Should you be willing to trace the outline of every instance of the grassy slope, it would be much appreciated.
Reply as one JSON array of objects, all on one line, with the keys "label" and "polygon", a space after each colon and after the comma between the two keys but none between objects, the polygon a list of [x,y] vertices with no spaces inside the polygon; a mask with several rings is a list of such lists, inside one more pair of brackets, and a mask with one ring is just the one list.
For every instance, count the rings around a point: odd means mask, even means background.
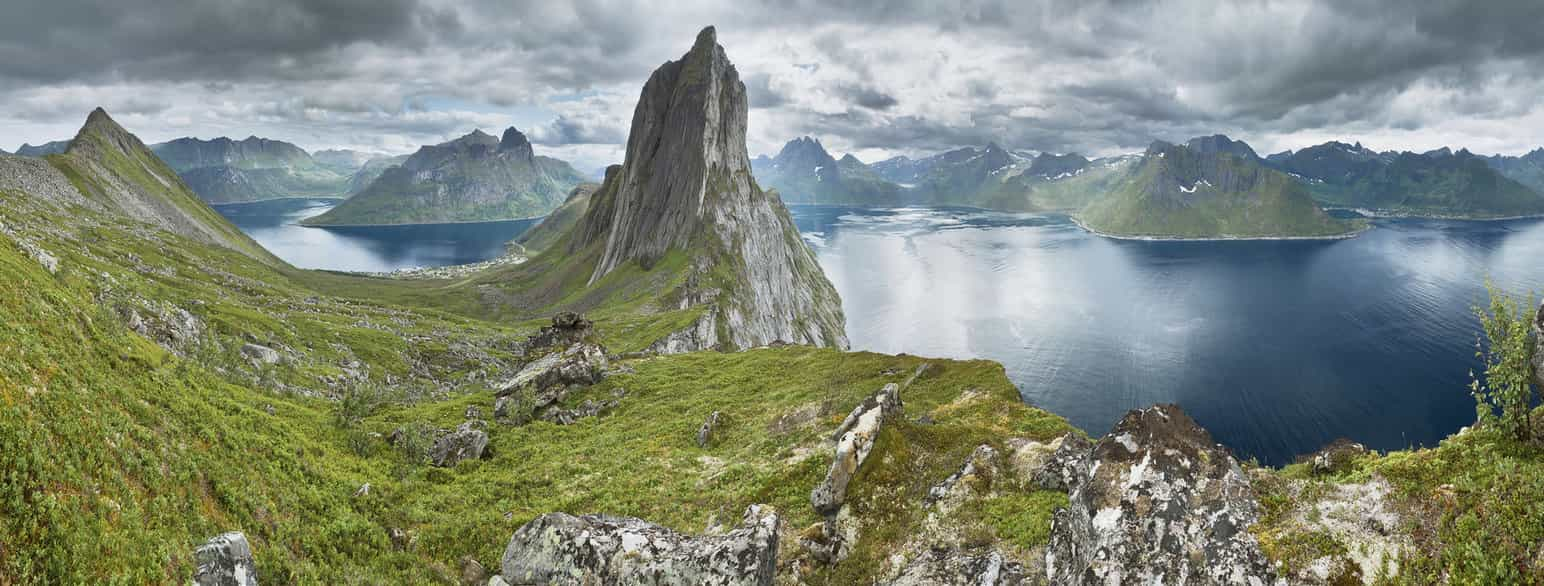
[{"label": "grassy slope", "polygon": [[[815,522],[807,497],[830,463],[829,449],[799,450],[830,431],[850,408],[886,382],[901,379],[923,359],[789,347],[723,355],[713,352],[632,362],[634,373],[615,376],[571,401],[625,387],[629,393],[615,413],[566,428],[545,424],[492,430],[494,458],[448,470],[424,467],[369,435],[412,422],[452,427],[469,404],[489,411],[494,396],[470,373],[482,362],[445,360],[443,379],[454,381],[448,394],[395,394],[352,428],[336,424],[334,402],[274,391],[335,373],[324,365],[356,355],[372,372],[404,380],[390,389],[414,388],[418,362],[436,362],[433,331],[447,331],[446,340],[484,340],[477,346],[490,353],[518,333],[490,323],[320,297],[246,257],[166,236],[169,247],[102,226],[93,230],[83,255],[63,241],[36,235],[34,240],[63,257],[60,275],[50,275],[7,240],[0,244],[1,311],[20,318],[1,324],[0,351],[14,359],[0,363],[0,437],[8,449],[0,452],[1,582],[185,582],[192,572],[192,547],[220,531],[240,529],[253,540],[263,583],[360,582],[443,582],[463,554],[494,566],[512,530],[538,514],[554,510],[639,515],[685,531],[700,531],[710,518],[733,519],[746,504],[770,501],[786,514],[791,529]],[[929,485],[950,474],[976,444],[1018,435],[1045,439],[1068,429],[1062,420],[1023,405],[997,363],[932,360],[933,368],[905,393],[910,415],[932,414],[933,426],[896,425],[872,470],[907,499],[856,496],[868,508],[899,507],[897,523],[917,521],[912,512]],[[106,273],[117,298],[165,298],[202,318],[209,328],[203,345],[181,358],[127,331],[115,314],[98,302]],[[247,338],[296,348],[301,359],[253,372],[233,350]],[[706,451],[693,444],[696,427],[709,411],[722,410],[726,423],[718,443]],[[831,578],[875,565],[883,548],[876,542]],[[416,536],[410,552],[392,551],[388,527],[404,528]],[[173,267],[175,276],[121,267],[131,253],[148,266]],[[964,388],[982,391],[974,402],[953,403]],[[794,411],[812,416],[779,426],[771,422]],[[207,276],[198,266],[229,266],[228,276]],[[874,536],[898,539],[909,533],[899,525]],[[408,323],[403,332],[380,332],[381,323]],[[373,485],[369,497],[350,496],[365,481]],[[353,347],[349,357],[333,355],[333,343]],[[1022,535],[1021,528],[1003,526],[1004,535]]]},{"label": "grassy slope", "polygon": [[[1333,476],[1314,476],[1306,463],[1295,464],[1254,483],[1261,493],[1265,516],[1252,531],[1260,537],[1268,555],[1288,568],[1301,568],[1323,556],[1346,558],[1357,546],[1321,532],[1305,532],[1301,526],[1289,521],[1295,511],[1310,507],[1339,483],[1360,483],[1376,477],[1387,480],[1393,489],[1391,504],[1403,517],[1404,526],[1389,528],[1413,545],[1398,556],[1397,574],[1381,576],[1359,576],[1363,580],[1399,584],[1544,584],[1544,506],[1544,447],[1521,443],[1486,429],[1444,439],[1438,447],[1363,456],[1348,470]],[[1295,481],[1305,485],[1295,494],[1287,488]],[[1544,417],[1544,410],[1533,416]]]},{"label": "grassy slope", "polygon": [[537,254],[549,248],[571,230],[583,217],[588,208],[591,197],[601,186],[593,183],[585,183],[575,187],[563,204],[544,218],[541,223],[520,235],[515,242],[523,247],[528,254]]},{"label": "grassy slope", "polygon": [[[1217,237],[1324,236],[1348,233],[1358,228],[1354,223],[1331,218],[1318,208],[1302,187],[1287,175],[1225,155],[1218,155],[1222,172],[1254,177],[1247,191],[1223,194],[1222,187],[1196,187],[1200,194],[1187,198],[1156,192],[1170,175],[1199,178],[1200,156],[1180,146],[1164,150],[1167,157],[1148,156],[1128,175],[1120,180],[1110,194],[1090,204],[1079,216],[1087,225],[1102,232],[1120,235],[1195,238]],[[1223,182],[1216,178],[1208,178],[1220,186]]]}]

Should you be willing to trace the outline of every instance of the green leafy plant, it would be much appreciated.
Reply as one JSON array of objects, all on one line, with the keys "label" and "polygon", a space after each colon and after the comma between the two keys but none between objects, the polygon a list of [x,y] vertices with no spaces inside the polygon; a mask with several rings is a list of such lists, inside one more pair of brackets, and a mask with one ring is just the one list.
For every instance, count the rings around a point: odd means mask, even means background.
[{"label": "green leafy plant", "polygon": [[1476,356],[1484,365],[1483,378],[1471,376],[1470,392],[1475,397],[1478,423],[1493,425],[1526,441],[1529,429],[1529,411],[1534,399],[1532,356],[1536,345],[1531,326],[1532,309],[1536,304],[1531,295],[1526,301],[1499,290],[1487,282],[1490,305],[1473,309],[1481,323],[1486,340],[1476,340]]}]

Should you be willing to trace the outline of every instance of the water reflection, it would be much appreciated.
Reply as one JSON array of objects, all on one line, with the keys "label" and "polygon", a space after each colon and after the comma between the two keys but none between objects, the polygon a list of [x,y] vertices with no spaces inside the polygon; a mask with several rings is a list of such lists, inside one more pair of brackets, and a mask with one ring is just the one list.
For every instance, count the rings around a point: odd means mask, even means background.
[{"label": "water reflection", "polygon": [[1179,402],[1223,441],[1246,455],[1278,464],[1343,435],[1385,449],[1431,443],[1473,420],[1473,404],[1466,391],[1477,326],[1469,308],[1482,301],[1485,276],[1509,290],[1527,292],[1544,286],[1544,223],[1534,220],[1483,222],[1380,220],[1379,227],[1356,239],[1339,241],[1165,242],[1117,241],[1090,236],[1060,216],[992,213],[960,209],[873,210],[794,206],[796,220],[843,298],[850,338],[858,349],[1002,361],[1027,401],[1058,412],[1092,433],[1103,433],[1127,410],[1159,402]]},{"label": "water reflection", "polygon": [[245,204],[218,205],[214,208],[272,252],[295,266],[306,268],[359,271],[388,271],[403,268],[474,263],[503,255],[505,243],[521,234],[540,220],[519,220],[483,223],[313,228],[295,225],[299,220],[325,212],[339,202],[331,199],[285,199]]}]

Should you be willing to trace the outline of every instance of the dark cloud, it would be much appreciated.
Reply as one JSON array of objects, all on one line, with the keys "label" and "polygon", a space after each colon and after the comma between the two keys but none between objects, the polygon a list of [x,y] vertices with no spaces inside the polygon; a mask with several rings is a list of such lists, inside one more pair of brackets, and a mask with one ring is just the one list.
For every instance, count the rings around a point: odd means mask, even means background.
[{"label": "dark cloud", "polygon": [[839,149],[935,149],[996,140],[1013,147],[1088,152],[1141,148],[1153,138],[1176,140],[1217,131],[1270,141],[1358,133],[1419,142],[1421,133],[1517,149],[1544,133],[1544,115],[1535,99],[1544,85],[1544,3],[1536,0],[1239,0],[1031,0],[791,0],[651,2],[599,0],[24,0],[0,24],[0,132],[60,132],[97,103],[134,115],[154,133],[281,133],[358,137],[384,132],[392,145],[437,140],[476,124],[528,126],[535,142],[551,145],[607,145],[620,148],[640,83],[664,60],[678,58],[701,26],[713,23],[742,74],[752,104],[753,152],[809,132]]}]

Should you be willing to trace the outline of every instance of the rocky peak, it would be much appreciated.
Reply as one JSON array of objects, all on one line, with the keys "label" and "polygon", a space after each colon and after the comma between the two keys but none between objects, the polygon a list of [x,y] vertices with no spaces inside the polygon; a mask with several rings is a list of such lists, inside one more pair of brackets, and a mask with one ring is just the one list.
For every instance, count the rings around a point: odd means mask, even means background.
[{"label": "rocky peak", "polygon": [[863,165],[863,162],[852,154],[848,153],[843,156],[838,162],[844,165]]},{"label": "rocky peak", "polygon": [[1144,155],[1149,156],[1156,155],[1170,149],[1175,148],[1175,144],[1160,140],[1154,140],[1149,146],[1144,153]]},{"label": "rocky peak", "polygon": [[1203,154],[1225,153],[1248,159],[1255,159],[1259,158],[1257,154],[1246,142],[1233,140],[1222,134],[1194,138],[1186,143],[1186,147]]},{"label": "rocky peak", "polygon": [[534,158],[534,153],[533,148],[526,136],[514,127],[509,127],[504,132],[499,142],[498,151],[512,153],[516,156],[528,160]]},{"label": "rocky peak", "polygon": [[685,251],[692,260],[682,307],[710,305],[710,309],[691,330],[692,342],[668,345],[676,351],[716,346],[747,348],[778,341],[845,347],[844,320],[836,292],[824,276],[781,201],[758,188],[752,177],[745,139],[748,109],[745,86],[717,40],[714,28],[703,29],[689,53],[658,68],[646,82],[634,114],[623,165],[617,173],[610,173],[577,229],[580,238],[571,239],[571,251],[602,245],[588,283],[592,284],[624,264],[634,262],[647,271],[671,250]]}]

